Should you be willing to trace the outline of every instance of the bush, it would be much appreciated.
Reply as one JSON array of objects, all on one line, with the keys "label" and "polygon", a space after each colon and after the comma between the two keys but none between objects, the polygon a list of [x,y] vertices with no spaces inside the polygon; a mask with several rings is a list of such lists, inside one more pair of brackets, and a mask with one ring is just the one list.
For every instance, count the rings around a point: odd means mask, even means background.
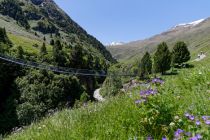
[{"label": "bush", "polygon": [[81,95],[82,94],[84,90],[81,86],[77,78],[76,77],[72,77],[60,75],[53,75],[52,73],[48,73],[45,71],[32,71],[30,75],[27,75],[21,78],[18,78],[16,81],[17,87],[18,85],[20,95],[19,102],[17,106],[17,111],[18,117],[22,125],[28,124],[33,121],[39,119],[45,115],[50,110],[71,106],[73,105],[76,99],[79,100]]}]

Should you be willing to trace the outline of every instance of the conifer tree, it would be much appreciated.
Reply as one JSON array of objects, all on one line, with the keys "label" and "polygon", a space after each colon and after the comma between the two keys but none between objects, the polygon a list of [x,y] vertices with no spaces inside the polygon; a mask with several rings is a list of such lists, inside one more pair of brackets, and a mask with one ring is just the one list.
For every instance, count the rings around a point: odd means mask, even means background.
[{"label": "conifer tree", "polygon": [[162,42],[162,43],[158,45],[157,51],[155,52],[154,59],[154,70],[156,73],[161,72],[163,74],[168,70],[171,68],[171,54],[166,43],[164,42]]},{"label": "conifer tree", "polygon": [[152,62],[150,54],[149,54],[147,51],[141,60],[140,69],[140,78],[145,79],[143,78],[147,78],[148,75],[152,73]]},{"label": "conifer tree", "polygon": [[180,41],[181,42],[177,42],[174,47],[172,53],[173,64],[174,63],[176,63],[180,65],[185,62],[189,61],[191,57],[190,54],[189,50],[188,50],[187,46],[184,42]]},{"label": "conifer tree", "polygon": [[50,45],[54,46],[55,44],[54,39],[51,39],[50,44]]},{"label": "conifer tree", "polygon": [[25,58],[22,56],[24,55],[24,51],[22,47],[20,46],[18,46],[17,49],[17,58],[21,59]]},{"label": "conifer tree", "polygon": [[40,54],[43,55],[47,54],[46,44],[44,42],[40,49]]}]

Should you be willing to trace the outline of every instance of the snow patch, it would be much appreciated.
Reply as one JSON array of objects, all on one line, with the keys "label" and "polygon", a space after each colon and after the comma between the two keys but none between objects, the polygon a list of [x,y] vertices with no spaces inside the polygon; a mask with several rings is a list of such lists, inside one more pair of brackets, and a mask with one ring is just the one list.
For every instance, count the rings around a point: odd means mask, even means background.
[{"label": "snow patch", "polygon": [[176,25],[173,29],[177,28],[178,27],[192,27],[197,25],[204,21],[206,19],[202,19],[188,23],[184,23]]},{"label": "snow patch", "polygon": [[123,45],[125,43],[121,42],[112,42],[106,45],[107,46],[114,46]]}]

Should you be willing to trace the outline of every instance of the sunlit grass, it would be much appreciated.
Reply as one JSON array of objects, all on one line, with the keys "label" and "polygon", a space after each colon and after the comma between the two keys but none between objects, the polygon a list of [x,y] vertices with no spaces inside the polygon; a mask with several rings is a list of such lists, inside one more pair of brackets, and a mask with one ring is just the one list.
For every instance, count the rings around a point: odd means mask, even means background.
[{"label": "sunlit grass", "polygon": [[[39,54],[40,47],[43,45],[43,42],[38,40],[32,39],[22,36],[12,34],[8,33],[8,35],[9,39],[16,45],[13,47],[21,46],[23,46],[21,47],[25,50],[23,51],[33,54],[37,54],[35,55]],[[47,50],[48,52],[52,52],[52,46],[47,44],[47,46],[46,44]],[[35,44],[39,45],[37,46],[39,47],[34,47]]]},{"label": "sunlit grass", "polygon": [[[127,94],[119,95],[108,100],[103,103],[90,103],[88,107],[83,107],[79,109],[68,110],[64,110],[55,114],[54,116],[46,118],[42,121],[31,125],[20,133],[14,134],[6,139],[24,140],[26,139],[41,140],[72,140],[89,139],[96,140],[113,139],[126,140],[135,138],[141,140],[148,136],[151,136],[156,139],[160,139],[165,135],[168,139],[172,139],[175,131],[179,128],[191,132],[194,134],[198,132],[205,136],[205,139],[210,139],[209,126],[202,124],[201,128],[195,129],[194,122],[190,122],[184,118],[184,112],[189,112],[199,118],[203,115],[210,115],[210,93],[207,91],[210,90],[210,61],[209,57],[200,62],[194,62],[195,68],[179,70],[179,74],[172,76],[164,76],[165,84],[159,88],[159,92],[158,95],[150,97],[145,105],[136,105],[135,100],[139,99],[140,87],[136,89],[132,90],[131,94]],[[176,122],[175,117],[179,118],[180,122]],[[173,126],[169,125],[172,123],[176,124]],[[183,139],[187,139],[185,136]]]}]

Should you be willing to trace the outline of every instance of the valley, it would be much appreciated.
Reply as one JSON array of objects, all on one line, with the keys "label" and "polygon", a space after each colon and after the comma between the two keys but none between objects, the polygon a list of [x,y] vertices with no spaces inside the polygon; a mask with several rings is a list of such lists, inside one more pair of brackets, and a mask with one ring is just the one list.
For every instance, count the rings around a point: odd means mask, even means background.
[{"label": "valley", "polygon": [[[105,46],[95,37],[91,35],[77,23],[62,9],[58,5],[56,0],[0,0],[0,139],[11,140],[114,140],[140,140],[144,139],[151,140],[206,140],[210,139],[210,40],[210,18],[202,19],[192,22],[179,24],[166,31],[146,39],[127,43],[121,42],[113,42]],[[103,25],[99,18],[99,23]]]}]

